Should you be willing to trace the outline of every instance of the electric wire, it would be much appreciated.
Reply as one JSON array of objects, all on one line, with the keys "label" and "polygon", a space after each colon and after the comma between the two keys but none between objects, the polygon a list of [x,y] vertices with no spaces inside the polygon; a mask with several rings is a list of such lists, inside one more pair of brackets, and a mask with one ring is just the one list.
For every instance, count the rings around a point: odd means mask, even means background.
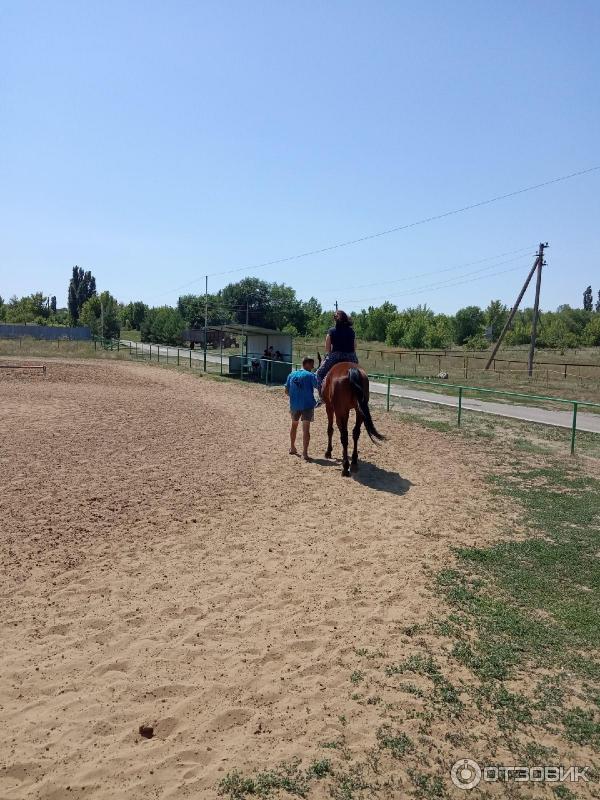
[{"label": "electric wire", "polygon": [[533,191],[600,170],[600,165],[590,167],[544,181],[444,212],[426,217],[374,233],[365,235],[323,247],[309,250],[289,256],[240,267],[209,273],[186,283],[157,297],[176,292],[195,284],[207,277],[214,277],[232,274],[239,272],[247,272],[308,257],[322,254],[361,243],[443,219]]}]

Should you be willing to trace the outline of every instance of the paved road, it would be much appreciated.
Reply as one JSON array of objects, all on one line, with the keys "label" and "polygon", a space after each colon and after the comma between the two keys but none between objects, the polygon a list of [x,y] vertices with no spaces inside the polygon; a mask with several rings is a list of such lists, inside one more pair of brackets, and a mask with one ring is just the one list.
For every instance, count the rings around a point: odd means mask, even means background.
[{"label": "paved road", "polygon": [[[478,399],[463,396],[462,409],[467,410],[559,427],[572,428],[572,406],[565,406],[566,410],[550,410],[529,406],[508,404],[491,401],[482,401]],[[458,398],[454,396],[435,393],[407,388],[396,384],[391,387],[392,396],[457,408]],[[600,433],[600,414],[578,411],[577,420],[577,430]],[[382,383],[371,383],[372,392],[386,394],[388,385]]]},{"label": "paved road", "polygon": [[[572,424],[572,406],[566,406],[564,410],[550,410],[534,407],[489,401],[484,401],[469,397],[463,397],[463,410],[472,411],[570,429]],[[409,388],[396,384],[391,387],[391,396],[457,408],[458,397]],[[600,414],[594,414],[580,410],[577,417],[577,430],[600,433]],[[193,360],[203,362],[203,353],[201,349],[191,351],[185,348],[179,348],[181,359],[189,359],[190,351]],[[178,348],[160,345],[160,356],[176,357]],[[372,382],[370,391],[380,394],[386,394],[387,388],[385,383]],[[207,362],[220,364],[220,356],[207,352]],[[137,343],[138,352],[150,353],[150,344]],[[132,345],[135,349],[135,343],[121,340],[125,346]],[[157,352],[157,345],[152,345],[152,356]]]},{"label": "paved road", "polygon": [[[191,353],[192,360],[203,362],[204,353],[202,349],[198,349],[190,350],[186,348],[180,348],[163,345],[160,345],[160,358],[176,358],[178,350],[182,360],[189,359]],[[149,353],[152,347],[152,355],[154,359],[158,354],[158,345],[137,342],[137,352]],[[219,355],[215,355],[211,353],[207,353],[207,362],[220,364],[221,359]],[[136,347],[136,342],[131,342],[128,340],[121,340],[121,345],[126,347],[130,345],[135,351]],[[228,364],[228,356],[224,355],[223,360],[224,365]]]}]

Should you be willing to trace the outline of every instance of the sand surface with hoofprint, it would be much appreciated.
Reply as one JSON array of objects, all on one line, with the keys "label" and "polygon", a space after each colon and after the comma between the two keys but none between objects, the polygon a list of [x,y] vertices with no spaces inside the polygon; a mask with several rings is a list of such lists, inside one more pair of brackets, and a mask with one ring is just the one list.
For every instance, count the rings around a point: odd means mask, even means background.
[{"label": "sand surface with hoofprint", "polygon": [[[484,543],[500,533],[497,512],[463,445],[433,431],[398,422],[375,408],[376,425],[389,439],[378,448],[362,435],[359,472],[349,479],[341,477],[339,462],[324,461],[326,417],[323,408],[316,412],[309,464],[289,455],[287,401],[281,390],[207,379],[144,364],[48,360],[47,375],[4,375],[1,382],[0,429],[2,608],[2,642],[0,798],[6,800],[84,798],[215,798],[219,781],[232,769],[257,770],[288,759],[319,757],[319,743],[334,739],[346,723],[349,748],[367,746],[374,733],[366,713],[351,698],[348,658],[357,648],[386,647],[392,660],[411,652],[410,628],[426,619],[437,604],[427,572],[444,566],[454,545]],[[336,430],[333,457],[341,454]]]}]

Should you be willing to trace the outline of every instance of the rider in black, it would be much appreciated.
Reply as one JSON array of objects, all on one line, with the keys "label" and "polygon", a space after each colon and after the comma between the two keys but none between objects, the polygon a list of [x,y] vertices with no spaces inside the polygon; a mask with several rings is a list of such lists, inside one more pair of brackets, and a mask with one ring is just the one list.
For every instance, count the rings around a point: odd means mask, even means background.
[{"label": "rider in black", "polygon": [[343,362],[359,363],[355,350],[355,333],[352,325],[352,321],[344,311],[338,310],[334,314],[335,326],[329,329],[325,343],[325,357],[316,374],[320,394],[322,384],[328,372],[335,363]]}]

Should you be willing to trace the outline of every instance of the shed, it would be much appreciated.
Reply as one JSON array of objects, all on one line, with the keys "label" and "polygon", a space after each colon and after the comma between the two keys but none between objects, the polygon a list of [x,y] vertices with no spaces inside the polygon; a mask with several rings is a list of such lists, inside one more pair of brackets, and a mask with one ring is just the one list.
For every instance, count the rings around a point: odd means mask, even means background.
[{"label": "shed", "polygon": [[[239,344],[240,352],[229,356],[229,374],[238,376],[244,379],[260,380],[266,383],[283,383],[290,372],[292,367],[293,345],[293,335],[281,331],[253,325],[227,324],[217,328],[222,334],[235,337]],[[280,357],[276,358],[264,356],[271,347],[273,354],[279,353]]]}]

